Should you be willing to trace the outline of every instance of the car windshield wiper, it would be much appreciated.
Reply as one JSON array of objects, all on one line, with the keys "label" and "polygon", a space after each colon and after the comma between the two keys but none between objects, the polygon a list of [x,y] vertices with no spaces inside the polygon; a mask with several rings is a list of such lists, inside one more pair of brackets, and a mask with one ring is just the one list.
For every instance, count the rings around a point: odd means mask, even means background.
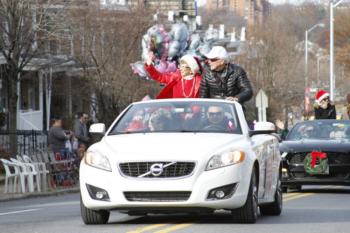
[{"label": "car windshield wiper", "polygon": [[179,130],[174,132],[179,132],[192,133],[197,133],[200,131],[196,130]]},{"label": "car windshield wiper", "polygon": [[163,131],[147,131],[147,133],[197,133],[201,131],[186,130],[163,130],[165,131],[161,130]]}]

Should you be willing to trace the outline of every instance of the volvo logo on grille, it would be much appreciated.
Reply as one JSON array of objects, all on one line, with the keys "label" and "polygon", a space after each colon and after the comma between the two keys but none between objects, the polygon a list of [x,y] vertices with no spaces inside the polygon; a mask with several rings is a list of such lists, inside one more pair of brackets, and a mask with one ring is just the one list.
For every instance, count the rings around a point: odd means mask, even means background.
[{"label": "volvo logo on grille", "polygon": [[150,171],[152,175],[157,177],[161,175],[162,174],[164,169],[163,168],[163,164],[153,164],[150,169]]},{"label": "volvo logo on grille", "polygon": [[170,162],[165,164],[163,163],[158,163],[152,164],[149,171],[143,174],[138,176],[140,178],[145,177],[149,175],[153,175],[155,177],[159,177],[163,172],[165,168],[173,165],[177,163],[175,162]]}]

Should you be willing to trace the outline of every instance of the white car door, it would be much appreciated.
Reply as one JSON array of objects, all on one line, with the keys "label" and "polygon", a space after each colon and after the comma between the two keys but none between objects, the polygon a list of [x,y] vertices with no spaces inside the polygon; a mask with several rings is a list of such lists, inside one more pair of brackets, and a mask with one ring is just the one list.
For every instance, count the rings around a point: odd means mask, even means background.
[{"label": "white car door", "polygon": [[274,196],[274,191],[273,187],[275,187],[276,179],[276,167],[275,169],[276,164],[275,159],[276,161],[276,145],[273,137],[268,135],[257,135],[252,138],[254,145],[253,149],[255,152],[259,162],[260,167],[259,182],[259,199],[264,201],[271,200]]},{"label": "white car door", "polygon": [[265,185],[266,167],[267,153],[265,140],[263,135],[257,135],[253,137],[252,136],[253,146],[253,150],[255,153],[257,157],[259,164],[259,179],[258,196],[259,200],[264,198],[265,190]]},{"label": "white car door", "polygon": [[267,142],[266,147],[267,152],[266,163],[266,167],[265,184],[265,188],[264,199],[269,199],[273,198],[274,194],[273,186],[274,182],[274,172],[275,168],[274,168],[275,148],[275,144],[273,139],[271,139]]}]

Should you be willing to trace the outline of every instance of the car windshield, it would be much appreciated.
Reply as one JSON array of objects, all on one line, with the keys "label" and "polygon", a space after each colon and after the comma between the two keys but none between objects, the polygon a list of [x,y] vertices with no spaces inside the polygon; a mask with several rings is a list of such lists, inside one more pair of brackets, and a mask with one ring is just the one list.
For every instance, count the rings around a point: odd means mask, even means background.
[{"label": "car windshield", "polygon": [[132,105],[123,115],[113,127],[109,135],[136,133],[172,132],[212,132],[241,134],[241,129],[234,104],[215,102],[210,102],[200,101],[196,102],[184,101],[158,102],[154,102],[140,103]]},{"label": "car windshield", "polygon": [[350,140],[350,121],[337,121],[326,120],[322,121],[310,121],[297,124],[291,131],[288,135],[286,139],[289,140],[316,139],[326,140],[333,139],[343,139]]}]

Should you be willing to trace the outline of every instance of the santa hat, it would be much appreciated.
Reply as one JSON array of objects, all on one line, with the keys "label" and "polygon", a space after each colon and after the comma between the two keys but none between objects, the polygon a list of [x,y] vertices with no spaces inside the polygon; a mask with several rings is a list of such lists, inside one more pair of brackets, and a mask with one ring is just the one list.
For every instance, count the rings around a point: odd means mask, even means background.
[{"label": "santa hat", "polygon": [[316,103],[320,104],[321,101],[326,98],[329,97],[329,93],[323,90],[320,90],[316,93],[315,98]]},{"label": "santa hat", "polygon": [[183,61],[187,63],[187,64],[190,68],[193,74],[200,73],[201,71],[201,67],[198,59],[195,57],[191,55],[187,54],[180,58],[180,61]]}]

